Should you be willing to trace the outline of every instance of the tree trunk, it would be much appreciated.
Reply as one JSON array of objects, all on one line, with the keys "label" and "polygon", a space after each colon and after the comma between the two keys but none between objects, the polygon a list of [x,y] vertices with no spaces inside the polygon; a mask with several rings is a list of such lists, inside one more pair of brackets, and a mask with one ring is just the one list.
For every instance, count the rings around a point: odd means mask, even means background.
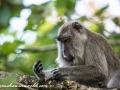
[{"label": "tree trunk", "polygon": [[[13,75],[17,77],[16,84],[18,85],[17,89],[18,87],[18,90],[39,90],[37,89],[42,90],[104,90],[100,88],[96,88],[83,85],[79,84],[76,82],[68,80],[62,81],[51,80],[41,84],[42,83],[38,81],[34,76],[30,76],[17,74],[10,73],[2,71],[0,71],[0,81],[3,80],[8,77]],[[0,90],[6,90],[5,87],[0,87]],[[114,90],[118,90],[116,89],[111,89]],[[106,90],[108,89],[103,89]],[[26,88],[25,86],[26,84]]]}]

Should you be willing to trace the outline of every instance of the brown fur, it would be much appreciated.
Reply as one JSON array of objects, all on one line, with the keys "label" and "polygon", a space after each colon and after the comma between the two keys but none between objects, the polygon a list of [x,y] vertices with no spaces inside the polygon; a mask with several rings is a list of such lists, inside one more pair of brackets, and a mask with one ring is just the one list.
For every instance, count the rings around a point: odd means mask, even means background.
[{"label": "brown fur", "polygon": [[[58,36],[59,37],[63,35],[65,33],[69,33],[68,37],[69,36],[73,37],[71,38],[72,48],[72,49],[75,54],[75,59],[72,61],[67,61],[60,55],[61,51],[60,44],[58,47],[59,51],[57,61],[60,67],[73,66],[77,66],[75,65],[82,67],[80,66],[81,64],[83,68],[84,67],[82,71],[81,69],[82,73],[84,70],[84,73],[89,72],[90,74],[91,70],[87,70],[88,67],[84,66],[85,65],[90,65],[95,66],[95,67],[98,71],[96,72],[102,73],[104,78],[103,82],[106,84],[107,84],[110,79],[116,71],[120,69],[120,64],[119,59],[115,52],[113,50],[110,45],[104,37],[99,34],[92,32],[91,31],[87,29],[82,25],[83,27],[82,31],[79,34],[79,31],[74,29],[72,26],[72,23],[75,21],[70,21],[62,26],[59,31]],[[96,73],[92,73],[93,75]],[[69,71],[70,70],[66,71],[69,72]]]},{"label": "brown fur", "polygon": [[[59,65],[59,67],[51,71],[42,71],[42,66],[39,61],[36,62],[33,68],[34,68],[34,71],[39,80],[44,80],[54,79],[65,80],[67,79],[76,81],[82,84],[83,84],[96,87],[99,82],[101,82],[103,83],[110,88],[117,87],[115,88],[120,88],[119,81],[117,78],[119,78],[120,74],[118,70],[120,69],[120,64],[119,59],[115,52],[113,50],[110,45],[104,37],[99,34],[93,32],[85,28],[80,22],[76,21],[72,21],[65,23],[60,29],[59,28],[57,40],[58,39],[57,43],[58,47],[58,57],[56,61]],[[115,81],[119,82],[117,83],[119,84],[114,84]],[[44,74],[45,78],[42,77],[44,72],[45,76]],[[117,73],[115,72],[118,71]],[[107,84],[108,82],[108,86]]]}]

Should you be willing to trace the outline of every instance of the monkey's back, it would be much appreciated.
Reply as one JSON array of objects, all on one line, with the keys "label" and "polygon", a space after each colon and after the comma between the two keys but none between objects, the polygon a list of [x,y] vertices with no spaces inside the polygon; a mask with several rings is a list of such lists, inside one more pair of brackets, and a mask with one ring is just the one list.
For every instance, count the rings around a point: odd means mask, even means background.
[{"label": "monkey's back", "polygon": [[87,29],[88,39],[90,37],[91,38],[97,42],[98,43],[98,47],[100,47],[104,53],[107,63],[107,65],[106,65],[108,68],[108,76],[106,81],[109,81],[110,79],[117,70],[120,70],[120,61],[118,56],[114,51],[111,46],[105,38],[101,35],[97,33],[92,32],[88,30]]}]

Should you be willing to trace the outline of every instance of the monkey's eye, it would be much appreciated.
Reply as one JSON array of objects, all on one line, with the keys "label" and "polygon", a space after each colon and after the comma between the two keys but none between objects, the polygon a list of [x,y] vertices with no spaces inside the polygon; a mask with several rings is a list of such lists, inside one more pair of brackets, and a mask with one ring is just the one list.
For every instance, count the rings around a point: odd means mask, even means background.
[{"label": "monkey's eye", "polygon": [[64,39],[63,42],[66,43],[70,40],[67,39]]},{"label": "monkey's eye", "polygon": [[78,29],[82,29],[82,26],[77,22],[73,22],[72,24],[73,28]]}]

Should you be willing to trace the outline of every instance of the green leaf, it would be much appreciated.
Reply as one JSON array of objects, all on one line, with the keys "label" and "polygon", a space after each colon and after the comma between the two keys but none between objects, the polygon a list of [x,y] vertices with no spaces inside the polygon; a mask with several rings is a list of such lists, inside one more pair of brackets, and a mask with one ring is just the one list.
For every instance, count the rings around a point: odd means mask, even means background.
[{"label": "green leaf", "polygon": [[87,20],[87,17],[86,16],[82,16],[78,19],[82,22],[83,22]]},{"label": "green leaf", "polygon": [[107,9],[109,5],[106,5],[106,6],[100,9],[95,15],[96,16],[101,16],[103,12]]},{"label": "green leaf", "polygon": [[117,32],[113,31],[110,36],[111,37],[117,40],[118,39],[119,41],[120,37],[120,33],[119,35]]},{"label": "green leaf", "polygon": [[8,26],[8,23],[10,15],[10,11],[8,7],[6,6],[0,9],[0,28],[5,27],[7,24]]},{"label": "green leaf", "polygon": [[91,30],[95,32],[100,33],[104,35],[103,33],[105,29],[103,24],[97,23],[92,24],[89,28]]},{"label": "green leaf", "polygon": [[23,42],[16,40],[12,43],[7,41],[6,42],[5,41],[1,47],[0,45],[0,50],[3,55],[8,55],[12,53],[15,53],[15,51],[19,45],[23,44]]},{"label": "green leaf", "polygon": [[120,26],[120,18],[116,17],[117,18],[113,18],[113,22],[118,26]]}]

